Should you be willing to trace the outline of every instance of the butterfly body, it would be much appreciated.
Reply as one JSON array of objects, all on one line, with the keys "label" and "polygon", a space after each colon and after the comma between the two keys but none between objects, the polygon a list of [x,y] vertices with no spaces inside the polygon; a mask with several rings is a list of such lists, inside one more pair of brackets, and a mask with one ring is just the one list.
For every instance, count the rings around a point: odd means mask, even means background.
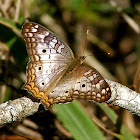
[{"label": "butterfly body", "polygon": [[80,56],[82,57],[79,57],[75,59],[74,59],[70,62],[71,63],[67,65],[66,70],[62,78],[62,80],[64,76],[65,77],[70,74],[78,68],[83,62],[85,58],[85,56]]},{"label": "butterfly body", "polygon": [[111,96],[111,92],[109,86],[103,78],[100,73],[93,68],[82,63],[84,62],[85,56],[82,56],[78,58],[74,58],[74,56],[70,48],[54,34],[50,31],[37,23],[29,22],[23,25],[22,30],[22,34],[26,42],[27,47],[27,51],[30,59],[27,66],[27,80],[23,88],[27,89],[34,97],[39,98],[47,110],[51,105],[59,103],[65,103],[73,101],[75,99],[82,99],[95,101],[100,103],[108,100]]}]

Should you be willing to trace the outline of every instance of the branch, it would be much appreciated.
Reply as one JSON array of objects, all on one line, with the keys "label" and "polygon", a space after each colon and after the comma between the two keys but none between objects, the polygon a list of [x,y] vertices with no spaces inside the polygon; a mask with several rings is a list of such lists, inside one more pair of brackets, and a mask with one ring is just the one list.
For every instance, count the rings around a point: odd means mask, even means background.
[{"label": "branch", "polygon": [[23,98],[19,98],[12,101],[9,101],[0,105],[0,125],[7,124],[5,123],[10,123],[14,121],[22,120],[24,118],[33,114],[38,111],[38,106],[39,108],[40,103],[34,102],[30,99],[26,97],[21,97]]},{"label": "branch", "polygon": [[116,106],[118,106],[124,108],[128,110],[134,114],[138,115],[139,117],[140,115],[140,93],[138,93],[132,90],[127,87],[116,82],[111,81],[106,79],[106,80],[110,86],[112,94],[111,93],[111,97],[107,102],[107,103],[111,103]]},{"label": "branch", "polygon": [[[26,117],[31,115],[38,111],[38,106],[39,108],[40,103],[34,102],[30,99],[26,97],[21,97],[23,98],[16,99],[12,101],[9,101],[0,105],[0,125],[3,125],[7,123],[12,123],[10,122],[21,120]],[[106,102],[108,103],[112,103],[112,104],[126,109],[132,112],[132,113],[137,115],[140,116],[140,94],[116,82],[110,81],[111,80],[106,80],[110,86],[111,88],[111,93],[112,91],[111,98]]]}]

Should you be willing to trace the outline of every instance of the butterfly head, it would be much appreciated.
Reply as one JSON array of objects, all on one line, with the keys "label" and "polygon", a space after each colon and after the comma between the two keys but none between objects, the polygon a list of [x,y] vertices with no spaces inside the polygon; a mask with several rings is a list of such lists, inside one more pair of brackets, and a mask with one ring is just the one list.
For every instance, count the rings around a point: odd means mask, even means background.
[{"label": "butterfly head", "polygon": [[86,57],[87,56],[82,56],[79,58],[81,65],[83,63]]}]

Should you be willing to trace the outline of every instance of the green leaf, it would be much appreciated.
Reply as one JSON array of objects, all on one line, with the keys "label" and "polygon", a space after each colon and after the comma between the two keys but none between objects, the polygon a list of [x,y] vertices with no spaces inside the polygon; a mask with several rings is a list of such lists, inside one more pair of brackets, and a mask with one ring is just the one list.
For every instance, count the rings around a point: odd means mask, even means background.
[{"label": "green leaf", "polygon": [[126,128],[118,119],[118,117],[116,113],[114,113],[116,112],[112,110],[108,105],[104,104],[98,104],[100,107],[112,121],[112,122],[120,127],[120,130],[121,132],[127,140],[135,140],[135,137],[130,133],[132,132],[129,132]]},{"label": "green leaf", "polygon": [[1,24],[11,29],[17,36],[21,37],[20,29],[17,28],[15,22],[14,24],[13,20],[4,18],[5,17],[0,17],[0,24]]},{"label": "green leaf", "polygon": [[78,102],[77,101],[73,101],[73,102],[69,104],[65,104],[55,105],[59,119],[63,122],[64,125],[72,135],[73,135],[74,139],[79,140],[94,140],[92,139],[101,140],[101,139],[103,140],[104,138],[100,130],[86,114],[82,109],[82,108]]}]

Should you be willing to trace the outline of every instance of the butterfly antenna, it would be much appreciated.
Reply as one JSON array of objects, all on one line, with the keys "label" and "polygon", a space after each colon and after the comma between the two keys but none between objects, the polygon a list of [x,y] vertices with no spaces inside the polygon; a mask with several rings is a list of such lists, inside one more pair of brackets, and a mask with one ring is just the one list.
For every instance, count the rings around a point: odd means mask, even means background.
[{"label": "butterfly antenna", "polygon": [[83,56],[85,50],[87,45],[87,36],[89,32],[89,30],[86,31],[86,36],[85,36],[83,49],[82,56]]}]

